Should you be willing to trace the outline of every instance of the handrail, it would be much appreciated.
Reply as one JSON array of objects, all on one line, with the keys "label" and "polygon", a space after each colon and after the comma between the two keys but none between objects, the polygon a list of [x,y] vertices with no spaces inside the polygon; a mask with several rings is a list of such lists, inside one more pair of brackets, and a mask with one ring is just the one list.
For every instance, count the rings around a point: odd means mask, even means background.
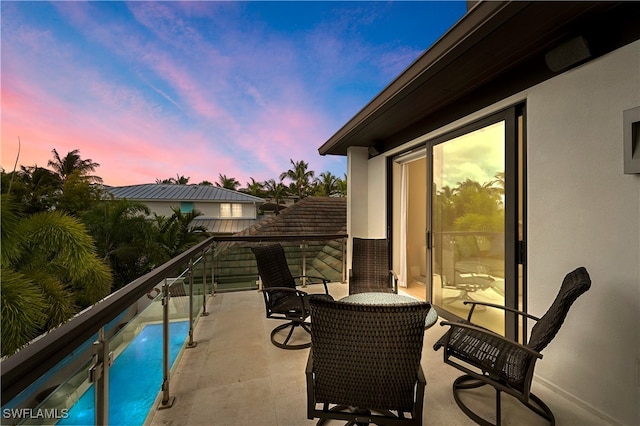
[{"label": "handrail", "polygon": [[317,241],[337,239],[347,238],[349,234],[343,233],[339,234],[316,234],[294,235],[260,235],[238,236],[219,236],[211,237],[217,242],[230,242],[234,241],[253,242],[264,242],[297,241]]},{"label": "handrail", "polygon": [[231,242],[235,241],[252,242],[297,241],[315,241],[347,238],[348,234],[308,234],[306,235],[262,235],[240,236],[214,236],[208,238],[103,299],[92,307],[87,309],[59,327],[51,331],[0,363],[0,378],[2,390],[0,405],[4,405],[53,367],[122,312],[127,309],[168,275],[174,272],[189,259],[219,242]]}]

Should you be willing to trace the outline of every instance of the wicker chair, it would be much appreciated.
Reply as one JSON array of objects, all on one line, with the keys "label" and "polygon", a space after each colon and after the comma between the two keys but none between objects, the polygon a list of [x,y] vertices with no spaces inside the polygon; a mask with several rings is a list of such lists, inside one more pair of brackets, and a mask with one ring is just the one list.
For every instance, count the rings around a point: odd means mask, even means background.
[{"label": "wicker chair", "polygon": [[390,292],[397,293],[397,276],[389,267],[388,240],[384,239],[371,239],[353,238],[352,243],[352,267],[349,272],[349,294],[369,292]]},{"label": "wicker chair", "polygon": [[[530,391],[534,372],[535,362],[542,357],[541,351],[548,345],[558,332],[565,319],[570,307],[576,299],[590,288],[591,282],[588,272],[583,266],[566,275],[559,291],[552,305],[541,318],[502,306],[466,300],[464,304],[472,304],[467,320],[458,323],[446,322],[440,323],[451,328],[434,346],[434,351],[444,347],[444,362],[466,373],[454,381],[453,388],[454,399],[463,412],[480,425],[493,425],[469,409],[460,399],[459,391],[489,385],[496,389],[496,425],[501,425],[500,393],[506,392],[521,401],[525,406],[555,425],[554,415],[548,406]],[[483,306],[504,310],[536,321],[527,344],[523,345],[480,327],[473,325],[471,320],[475,306]]]},{"label": "wicker chair", "polygon": [[399,305],[366,305],[311,299],[311,312],[313,326],[311,332],[312,344],[306,369],[307,397],[307,414],[309,419],[319,418],[318,425],[329,419],[343,420],[352,423],[374,423],[379,425],[422,424],[423,401],[426,382],[420,363],[423,344],[425,318],[430,308],[429,304],[421,302]]},{"label": "wicker chair", "polygon": [[[283,349],[302,349],[310,347],[311,341],[301,344],[288,344],[296,328],[300,327],[310,334],[310,323],[305,321],[310,316],[309,301],[309,296],[333,300],[328,291],[327,280],[321,277],[305,276],[292,276],[288,265],[283,247],[277,243],[272,245],[252,247],[252,250],[256,259],[259,274],[262,281],[262,291],[264,298],[267,318],[285,320],[289,321],[273,329],[271,333],[271,342],[276,346]],[[296,279],[306,278],[310,282],[314,280],[324,285],[324,294],[311,295],[296,288]],[[276,336],[282,331],[289,329],[287,336],[283,341],[276,340]]]}]

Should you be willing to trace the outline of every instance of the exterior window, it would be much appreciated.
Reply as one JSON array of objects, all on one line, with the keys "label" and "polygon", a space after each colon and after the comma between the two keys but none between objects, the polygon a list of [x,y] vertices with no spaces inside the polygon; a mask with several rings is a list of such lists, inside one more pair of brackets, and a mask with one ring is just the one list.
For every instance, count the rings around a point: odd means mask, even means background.
[{"label": "exterior window", "polygon": [[238,217],[242,217],[242,205],[239,203],[221,203],[220,206],[220,217],[227,218],[234,217],[234,218]]},{"label": "exterior window", "polygon": [[189,213],[193,212],[193,202],[181,202],[180,205],[180,212],[183,213]]}]

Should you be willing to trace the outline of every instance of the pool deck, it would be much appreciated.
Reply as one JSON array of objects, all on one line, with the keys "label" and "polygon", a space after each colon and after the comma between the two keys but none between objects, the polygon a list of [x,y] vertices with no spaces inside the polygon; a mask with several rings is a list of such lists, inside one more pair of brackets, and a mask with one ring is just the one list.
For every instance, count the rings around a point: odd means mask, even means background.
[{"label": "pool deck", "polygon": [[[171,409],[157,410],[155,406],[144,424],[148,426],[171,425],[230,425],[290,426],[315,424],[317,420],[308,420],[306,416],[306,388],[304,371],[309,349],[289,351],[274,347],[270,341],[270,331],[281,322],[265,318],[265,309],[261,293],[253,291],[217,294],[209,299],[207,309],[211,315],[200,318],[193,333],[197,347],[185,350],[171,379],[170,394],[176,397]],[[421,363],[427,380],[424,401],[423,425],[475,425],[460,410],[454,401],[451,389],[453,380],[460,375],[459,371],[443,363],[441,351],[435,352],[432,348],[434,342],[442,335],[444,328],[436,325],[426,331]],[[535,381],[532,390],[546,402],[554,412],[557,425],[604,425],[605,421]],[[548,424],[507,395],[502,395],[503,424],[523,426]],[[495,392],[484,392],[473,396],[470,403],[482,415],[493,418]],[[347,284],[331,283],[329,292],[337,299],[347,296]],[[318,292],[313,286],[309,286],[309,292]],[[333,421],[328,424],[343,424]]]}]

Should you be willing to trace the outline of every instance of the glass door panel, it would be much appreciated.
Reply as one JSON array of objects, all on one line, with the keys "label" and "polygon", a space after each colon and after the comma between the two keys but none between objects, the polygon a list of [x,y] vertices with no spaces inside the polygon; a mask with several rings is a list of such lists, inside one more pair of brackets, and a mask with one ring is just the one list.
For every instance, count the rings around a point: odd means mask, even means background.
[{"label": "glass door panel", "polygon": [[[466,318],[470,306],[464,304],[464,300],[475,300],[505,305],[505,121],[501,121],[432,146],[431,234],[432,238],[431,263],[432,276],[431,301],[452,314]],[[500,310],[475,308],[474,323],[484,326],[501,334],[505,332],[504,314]]]},{"label": "glass door panel", "polygon": [[404,164],[406,175],[406,201],[407,205],[406,218],[406,265],[407,287],[403,290],[410,295],[421,300],[427,300],[427,253],[426,240],[427,218],[425,211],[427,204],[427,161],[425,156],[414,161]]}]

